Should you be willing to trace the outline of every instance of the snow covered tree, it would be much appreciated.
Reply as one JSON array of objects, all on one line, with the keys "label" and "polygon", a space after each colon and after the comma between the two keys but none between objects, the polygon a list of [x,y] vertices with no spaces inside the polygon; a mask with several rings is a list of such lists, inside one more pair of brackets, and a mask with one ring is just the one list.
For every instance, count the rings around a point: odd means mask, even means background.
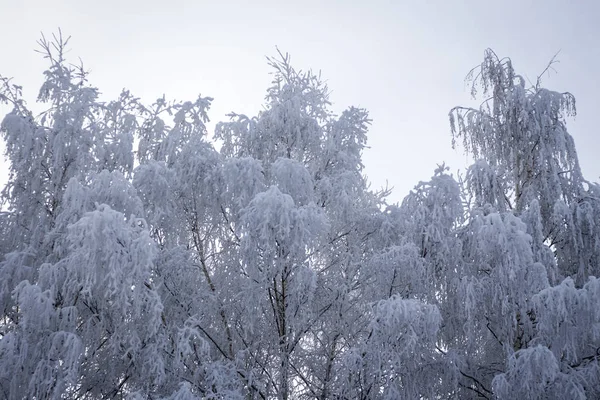
[{"label": "snow covered tree", "polygon": [[[21,96],[21,88],[3,78],[0,100],[12,104],[13,110],[3,119],[1,127],[11,172],[9,181],[1,196],[7,210],[2,216],[2,230],[11,233],[3,238],[0,293],[2,313],[0,350],[3,374],[1,381],[2,392],[7,398],[124,397],[138,390],[151,394],[165,382],[162,355],[165,338],[162,300],[153,285],[156,248],[145,221],[143,205],[130,181],[135,157],[133,150],[134,136],[141,137],[148,129],[148,112],[125,90],[115,102],[98,102],[98,90],[87,85],[87,75],[82,67],[73,67],[63,58],[68,40],[59,35],[48,41],[44,38],[40,41],[41,52],[50,62],[38,99],[43,104],[49,103],[49,109],[36,118],[27,108]],[[181,125],[185,125],[186,112],[196,113],[196,107],[177,104],[171,105]]]},{"label": "snow covered tree", "polygon": [[487,50],[482,65],[471,72],[468,77],[472,82],[472,94],[476,95],[479,88],[483,88],[483,95],[487,97],[479,109],[456,107],[449,113],[454,140],[461,139],[466,150],[479,160],[469,171],[470,190],[479,204],[489,203],[499,210],[514,209],[517,214],[525,212],[535,200],[538,206],[543,239],[555,252],[558,270],[553,283],[568,276],[573,276],[578,285],[583,285],[589,276],[600,273],[596,240],[583,245],[582,240],[589,240],[588,231],[595,229],[593,210],[598,210],[598,196],[594,184],[586,182],[581,173],[573,139],[566,129],[565,117],[575,115],[575,98],[569,93],[558,93],[541,87],[541,76],[534,87],[527,88],[523,77],[515,73],[510,59],[501,59],[491,50]]},{"label": "snow covered tree", "polygon": [[543,88],[539,77],[534,87],[526,88],[524,79],[515,73],[510,59],[500,59],[492,50],[486,50],[483,64],[468,75],[473,83],[473,96],[481,86],[486,98],[479,109],[457,107],[450,112],[453,139],[462,139],[465,149],[478,159],[467,173],[466,192],[474,200],[469,223],[462,231],[465,268],[461,295],[464,306],[461,318],[465,318],[465,349],[470,348],[463,359],[473,384],[469,389],[479,391],[481,396],[504,398],[595,398],[598,394],[598,335],[583,333],[596,330],[600,321],[595,311],[580,308],[599,306],[598,297],[592,294],[600,268],[597,243],[600,238],[596,227],[600,219],[597,184],[585,181],[579,167],[573,139],[566,130],[565,117],[575,114],[575,99],[571,94],[554,92]]},{"label": "snow covered tree", "polygon": [[[271,383],[264,390],[282,398],[308,397],[327,398],[337,392],[335,372],[344,355],[343,342],[357,341],[343,315],[360,311],[357,285],[366,256],[358,260],[355,256],[371,253],[370,242],[365,242],[373,227],[364,224],[379,213],[380,198],[366,191],[366,183],[362,175],[361,152],[365,145],[368,118],[365,110],[350,108],[336,118],[328,109],[328,92],[319,78],[310,72],[297,71],[291,67],[288,56],[280,53],[280,58],[269,61],[276,72],[273,86],[268,90],[266,110],[253,118],[232,114],[232,121],[217,125],[217,138],[223,141],[222,155],[243,160],[264,176],[264,181],[254,177],[248,181],[253,191],[259,187],[251,182],[261,182],[262,190],[240,211],[228,212],[230,221],[240,218],[241,224],[236,231],[240,239],[241,255],[245,292],[251,301],[243,307],[246,318],[260,311],[261,319],[247,322],[241,334],[247,337],[242,340],[256,348],[251,354],[264,354],[260,374],[270,376]],[[366,320],[351,328],[365,332]],[[261,330],[251,335],[247,328],[258,324]],[[270,337],[279,341],[265,348],[265,339]],[[238,181],[236,192],[246,185]]]},{"label": "snow covered tree", "polygon": [[216,125],[215,136],[209,139],[206,124],[212,98],[199,96],[195,101],[171,102],[164,97],[147,106],[125,90],[115,101],[102,102],[82,67],[72,67],[64,58],[67,42],[60,34],[51,41],[41,38],[42,54],[51,62],[38,98],[49,110],[36,117],[22,99],[21,88],[1,77],[0,100],[14,107],[0,125],[11,175],[2,195],[4,210],[0,214],[0,392],[4,398],[225,399],[567,398],[588,399],[600,397],[600,280],[600,187],[582,178],[572,138],[566,131],[564,117],[574,113],[574,97],[524,85],[509,61],[487,51],[482,65],[471,74],[489,98],[479,109],[455,108],[451,114],[454,135],[477,160],[458,182],[442,163],[429,181],[419,183],[401,204],[387,204],[389,190],[371,191],[361,162],[370,122],[367,111],[352,106],[336,116],[331,110],[328,90],[319,75],[294,69],[286,53],[269,60],[274,76],[263,110],[253,117],[236,114]]}]

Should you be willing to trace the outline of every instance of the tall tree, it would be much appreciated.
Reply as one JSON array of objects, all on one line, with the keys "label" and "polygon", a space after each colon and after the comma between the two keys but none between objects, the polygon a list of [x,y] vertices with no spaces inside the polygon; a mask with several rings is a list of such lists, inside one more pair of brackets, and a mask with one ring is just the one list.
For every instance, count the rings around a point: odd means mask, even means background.
[{"label": "tall tree", "polygon": [[[469,74],[474,96],[481,87],[485,98],[479,109],[456,107],[449,114],[454,139],[462,139],[465,149],[478,159],[467,173],[466,192],[474,200],[469,223],[464,230],[463,251],[466,268],[463,287],[468,346],[477,356],[466,356],[473,384],[469,388],[484,396],[542,398],[597,398],[599,336],[583,333],[590,328],[595,331],[600,322],[597,312],[580,308],[600,306],[600,298],[593,294],[600,265],[598,261],[598,207],[600,203],[596,184],[585,181],[580,170],[573,138],[567,133],[565,116],[575,115],[575,99],[571,94],[554,92],[541,87],[541,77],[533,87],[527,88],[524,79],[514,71],[511,59],[500,59],[492,50],[486,50],[482,65]],[[586,323],[577,322],[582,314],[588,319]]]}]

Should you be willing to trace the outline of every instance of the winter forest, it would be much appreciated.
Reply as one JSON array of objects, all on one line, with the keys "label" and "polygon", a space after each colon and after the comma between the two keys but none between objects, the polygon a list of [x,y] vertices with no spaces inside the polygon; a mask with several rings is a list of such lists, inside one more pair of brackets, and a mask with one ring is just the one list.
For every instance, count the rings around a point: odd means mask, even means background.
[{"label": "winter forest", "polygon": [[0,122],[9,168],[9,181],[1,192],[0,235],[0,399],[280,399],[600,399],[600,278],[600,186],[583,178],[566,120],[576,113],[574,97],[526,81],[506,58],[486,49],[481,63],[466,76],[478,106],[449,109],[448,142],[476,160],[465,173],[454,176],[446,165],[433,166],[430,181],[418,183],[400,204],[390,204],[388,189],[372,190],[363,172],[362,151],[366,148],[370,119],[365,109],[350,107],[338,115],[332,113],[328,89],[320,75],[295,69],[284,52],[268,59],[274,77],[261,112],[254,116],[236,114],[207,132],[211,97],[179,102],[161,98],[148,105],[125,89],[115,101],[101,101],[84,68],[65,58],[68,40],[58,35],[38,42],[47,66],[37,100],[45,111],[35,114],[25,103],[20,86],[0,76],[0,101],[12,109]]}]

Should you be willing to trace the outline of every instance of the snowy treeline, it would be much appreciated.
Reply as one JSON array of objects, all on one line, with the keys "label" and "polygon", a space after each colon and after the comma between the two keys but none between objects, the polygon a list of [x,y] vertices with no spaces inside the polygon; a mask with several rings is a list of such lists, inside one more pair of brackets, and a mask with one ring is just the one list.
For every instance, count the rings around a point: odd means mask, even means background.
[{"label": "snowy treeline", "polygon": [[13,106],[0,125],[11,175],[2,195],[4,210],[0,216],[0,397],[10,399],[341,399],[587,399],[600,398],[600,185],[584,180],[564,118],[575,113],[574,96],[527,85],[508,60],[486,51],[483,63],[470,74],[474,94],[484,101],[479,109],[457,107],[450,112],[452,138],[478,160],[458,182],[442,164],[428,182],[420,182],[400,205],[387,204],[387,192],[369,190],[361,161],[370,121],[366,110],[350,107],[339,116],[331,113],[327,88],[316,74],[295,70],[285,54],[269,60],[275,77],[267,92],[264,109],[255,117],[234,114],[208,137],[206,126],[211,97],[174,103],[162,98],[147,106],[126,90],[112,102],[102,102],[83,69],[74,67],[64,58],[65,40],[40,41],[49,64],[38,99],[48,110],[35,116],[22,99],[20,86],[1,78],[0,101]]}]

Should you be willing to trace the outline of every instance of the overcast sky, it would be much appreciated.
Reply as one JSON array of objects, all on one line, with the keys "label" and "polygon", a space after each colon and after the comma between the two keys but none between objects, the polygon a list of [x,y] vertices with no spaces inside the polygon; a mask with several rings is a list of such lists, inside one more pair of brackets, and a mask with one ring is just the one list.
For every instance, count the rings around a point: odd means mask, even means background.
[{"label": "overcast sky", "polygon": [[[387,182],[396,188],[391,200],[400,201],[415,184],[430,177],[437,164],[445,161],[453,171],[465,167],[467,160],[461,149],[452,150],[447,113],[455,105],[470,104],[469,92],[464,83],[465,73],[481,62],[484,49],[491,46],[498,55],[511,57],[517,72],[534,81],[555,53],[560,50],[556,71],[544,78],[544,87],[559,91],[569,91],[577,97],[578,117],[568,123],[570,133],[574,136],[584,175],[589,180],[598,181],[600,176],[600,136],[594,121],[600,108],[600,45],[600,1],[458,1],[259,1],[56,0],[52,1],[0,0],[0,74],[13,77],[24,89],[26,98],[34,99],[42,79],[44,61],[33,51],[41,30],[49,35],[60,27],[65,34],[72,36],[70,54],[75,62],[79,56],[91,72],[90,81],[103,92],[103,99],[113,99],[124,86],[149,103],[164,93],[171,99],[195,99],[199,93],[215,98],[210,117],[213,125],[231,111],[253,115],[260,109],[270,78],[265,56],[276,54],[275,46],[291,54],[295,68],[319,70],[328,83],[336,112],[352,105],[367,108],[373,120],[369,138],[370,148],[364,156],[367,174],[375,189]],[[5,176],[7,165],[3,162],[1,174]]]}]

